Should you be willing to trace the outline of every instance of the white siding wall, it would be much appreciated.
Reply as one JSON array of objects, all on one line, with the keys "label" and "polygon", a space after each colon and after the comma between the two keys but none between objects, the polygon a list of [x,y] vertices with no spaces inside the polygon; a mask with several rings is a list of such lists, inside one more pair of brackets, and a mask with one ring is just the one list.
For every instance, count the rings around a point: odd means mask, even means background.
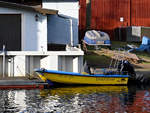
[{"label": "white siding wall", "polygon": [[[62,15],[70,19],[72,19],[73,25],[73,41],[74,45],[77,45],[78,43],[78,27],[79,9],[79,5],[78,0],[71,0],[67,2],[64,0],[66,2],[61,2],[61,0],[54,0],[56,1],[52,0],[53,1],[49,0],[43,0],[42,6],[44,7],[42,8],[53,9],[58,10],[59,15]],[[51,31],[48,30],[48,43],[66,44],[68,44],[71,37],[70,36],[70,23],[66,20],[65,19],[63,20],[58,17],[56,19],[56,15],[55,18],[54,16],[52,21],[51,23],[49,18],[48,21],[48,27]],[[61,34],[65,33],[67,35],[63,35],[60,37],[55,34],[50,33],[53,32],[55,32]],[[57,26],[52,26],[52,24],[57,24]],[[52,40],[50,39],[55,38]],[[68,27],[65,26],[68,25]],[[58,28],[59,25],[59,30]],[[67,27],[67,32],[66,30]],[[61,37],[61,41],[60,39]]]},{"label": "white siding wall", "polygon": [[[61,3],[61,0],[56,0],[54,1],[56,2],[51,2],[55,0],[53,0],[52,1],[50,0],[43,0],[42,6],[43,8],[52,9],[59,10],[59,14],[61,14],[72,17],[78,19],[79,13],[78,9],[79,11],[79,5],[78,0],[65,0],[67,1],[63,0],[62,1]],[[66,2],[63,2],[64,1]]]},{"label": "white siding wall", "polygon": [[[22,42],[21,42],[22,47],[22,51],[47,51],[47,16],[44,16],[35,12],[33,12],[22,10],[17,10],[13,9],[5,8],[0,7],[0,14],[20,14],[22,15],[21,19],[22,17],[22,31],[21,35],[22,33],[22,39],[21,37]],[[35,21],[35,15],[38,14],[39,16],[39,20],[37,21]]]},{"label": "white siding wall", "polygon": [[[49,15],[48,18],[48,41],[49,43],[62,44],[67,44],[71,42],[70,37],[71,35],[69,31],[70,27],[70,21],[66,19],[61,18],[56,15]],[[63,25],[63,30],[62,28]]]}]

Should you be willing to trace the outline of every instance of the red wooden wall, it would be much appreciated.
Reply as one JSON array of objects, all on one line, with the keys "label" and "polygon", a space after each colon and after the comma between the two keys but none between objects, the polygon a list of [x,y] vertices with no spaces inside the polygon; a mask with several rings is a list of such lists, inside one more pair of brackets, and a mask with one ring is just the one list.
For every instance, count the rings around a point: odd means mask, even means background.
[{"label": "red wooden wall", "polygon": [[[90,25],[90,29],[95,29],[104,31],[110,34],[111,40],[114,40],[115,38],[115,29],[120,27],[123,26],[123,27],[130,26],[146,26],[150,27],[150,12],[149,14],[150,8],[150,0],[90,0],[91,10]],[[86,14],[86,0],[80,0],[80,18],[79,27],[80,31],[86,31],[86,19],[87,21]],[[120,17],[122,17],[124,18],[124,22],[120,22]],[[83,37],[83,33],[81,37],[82,39]]]},{"label": "red wooden wall", "polygon": [[[92,9],[91,18],[91,29],[97,29],[102,30],[107,32],[111,35],[111,39],[115,38],[113,37],[114,33],[114,29],[121,26],[121,25],[124,26],[128,24],[129,24],[129,13],[128,15],[130,6],[129,4],[129,0],[91,0],[91,11]],[[120,21],[120,17],[123,17],[124,18],[124,22],[122,24]]]},{"label": "red wooden wall", "polygon": [[84,35],[86,28],[86,0],[79,0],[80,9],[79,12],[79,38],[80,42],[81,40],[84,36]]},{"label": "red wooden wall", "polygon": [[131,0],[131,25],[136,26],[143,26],[150,27],[150,0]]}]

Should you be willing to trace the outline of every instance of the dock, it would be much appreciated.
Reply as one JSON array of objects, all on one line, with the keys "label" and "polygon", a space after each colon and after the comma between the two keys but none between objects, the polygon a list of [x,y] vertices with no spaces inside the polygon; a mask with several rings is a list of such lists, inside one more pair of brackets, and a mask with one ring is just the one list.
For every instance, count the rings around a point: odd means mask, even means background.
[{"label": "dock", "polygon": [[38,78],[37,74],[33,71],[37,68],[43,68],[47,69],[58,70],[74,72],[79,72],[83,71],[81,69],[83,65],[83,55],[84,55],[83,51],[45,51],[47,52],[41,51],[5,51],[1,53],[0,54],[0,89],[10,89],[8,88],[17,89],[33,89],[37,88],[41,89],[49,87],[48,84],[43,82],[38,79],[28,79],[26,78],[31,78],[33,77]]},{"label": "dock", "polygon": [[44,89],[49,87],[48,83],[42,81],[38,79],[32,80],[31,80],[24,77],[19,78],[21,77],[17,78],[9,78],[1,79],[0,82],[0,89]]}]

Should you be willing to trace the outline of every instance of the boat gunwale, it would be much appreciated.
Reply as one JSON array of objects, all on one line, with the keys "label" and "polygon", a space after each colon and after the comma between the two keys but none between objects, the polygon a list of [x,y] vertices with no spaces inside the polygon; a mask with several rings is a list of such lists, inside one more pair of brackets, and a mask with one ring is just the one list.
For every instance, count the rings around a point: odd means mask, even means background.
[{"label": "boat gunwale", "polygon": [[121,78],[129,78],[129,75],[125,75],[113,74],[115,75],[111,74],[110,75],[98,74],[90,74],[92,75],[88,74],[83,74],[72,72],[58,71],[53,70],[49,70],[43,69],[45,70],[40,69],[38,70],[36,70],[36,72],[43,73],[58,74],[61,75],[68,75],[75,76],[88,77],[108,77]]}]

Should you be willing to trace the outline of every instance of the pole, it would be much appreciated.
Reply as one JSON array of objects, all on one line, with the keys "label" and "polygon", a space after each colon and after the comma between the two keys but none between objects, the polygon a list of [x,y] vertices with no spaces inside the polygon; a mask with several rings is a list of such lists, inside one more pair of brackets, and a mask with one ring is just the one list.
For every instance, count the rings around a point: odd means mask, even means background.
[{"label": "pole", "polygon": [[122,31],[121,30],[123,26],[124,18],[125,17],[120,17],[121,26],[119,30],[119,41],[122,41]]},{"label": "pole", "polygon": [[72,19],[70,19],[70,33],[71,45],[73,48],[73,30]]},{"label": "pole", "polygon": [[3,45],[3,79],[5,76],[5,45]]}]

